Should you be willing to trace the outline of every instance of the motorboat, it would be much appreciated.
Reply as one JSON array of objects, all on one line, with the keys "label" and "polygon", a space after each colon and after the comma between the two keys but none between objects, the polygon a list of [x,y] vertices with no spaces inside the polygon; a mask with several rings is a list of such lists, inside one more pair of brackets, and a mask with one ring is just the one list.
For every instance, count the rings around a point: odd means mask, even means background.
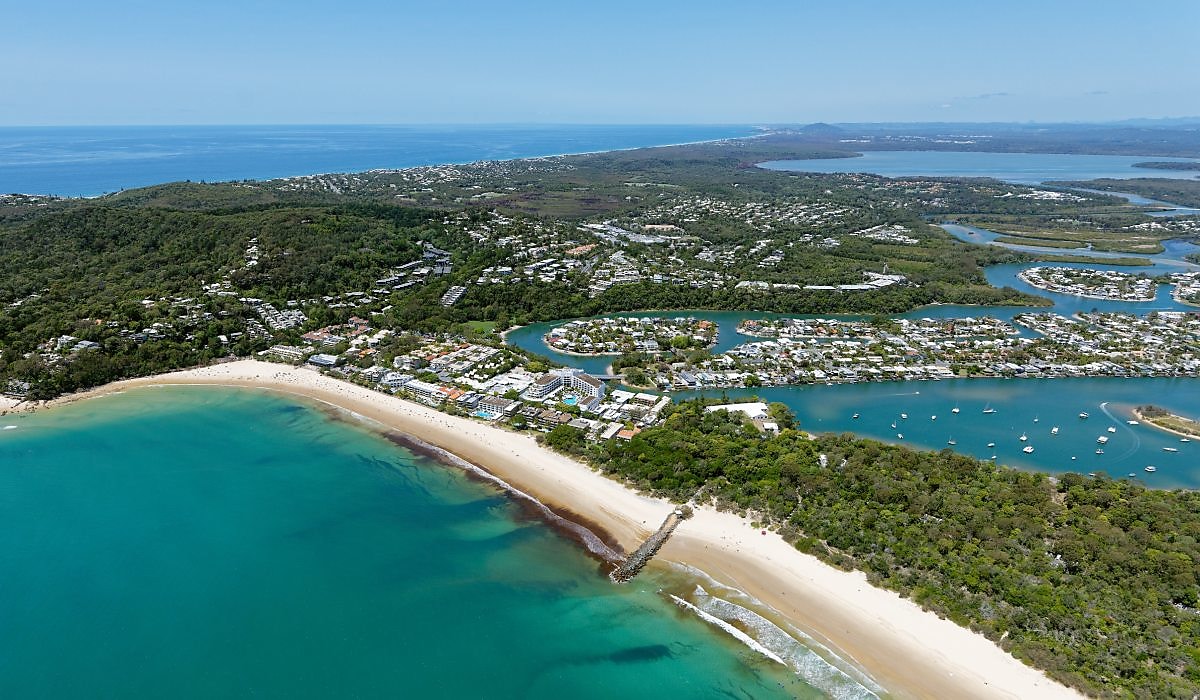
[{"label": "motorboat", "polygon": [[932,415],[931,417],[931,421],[936,421],[937,417],[936,415]]},{"label": "motorboat", "polygon": [[1087,419],[1090,415],[1086,412],[1080,412],[1078,415],[1080,419]]},{"label": "motorboat", "polygon": [[1098,448],[1095,450],[1095,454],[1100,455],[1104,454],[1104,450],[1102,448]]},{"label": "motorboat", "polygon": [[1117,431],[1116,427],[1112,426],[1107,427],[1107,432],[1112,433],[1116,433]]},{"label": "motorboat", "polygon": [[993,448],[995,447],[995,443],[993,442],[989,442],[987,445],[988,448]]},{"label": "motorboat", "polygon": [[901,413],[900,415],[901,419],[906,419],[908,418],[908,414],[906,413]]},{"label": "motorboat", "polygon": [[1022,451],[1027,454],[1035,452],[1033,446],[1025,446]]},{"label": "motorboat", "polygon": [[1178,449],[1173,447],[1162,447],[1163,451],[1173,453],[1178,452]]},{"label": "motorboat", "polygon": [[1110,439],[1106,436],[1102,435],[1097,438],[1096,442],[1102,445],[1107,443]]},{"label": "motorboat", "polygon": [[898,433],[897,436],[898,439],[903,440],[904,438],[903,434],[902,433]]},{"label": "motorboat", "polygon": [[1054,426],[1050,431],[1051,435],[1057,435],[1059,432],[1059,428],[1058,426]]},{"label": "motorboat", "polygon": [[861,416],[860,415],[859,413],[855,413],[852,415],[852,419],[857,419]]},{"label": "motorboat", "polygon": [[1149,473],[1153,473],[1157,471],[1156,467],[1151,465],[1149,465],[1144,468],[1144,471]]},{"label": "motorboat", "polygon": [[1128,420],[1125,422],[1129,425],[1133,425],[1135,426],[1140,424],[1139,421],[1135,420]]}]

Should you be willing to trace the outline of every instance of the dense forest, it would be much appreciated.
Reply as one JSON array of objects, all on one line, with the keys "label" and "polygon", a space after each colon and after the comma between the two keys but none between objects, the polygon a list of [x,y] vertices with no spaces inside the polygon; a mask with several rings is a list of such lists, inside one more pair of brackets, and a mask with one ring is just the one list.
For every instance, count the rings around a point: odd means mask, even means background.
[{"label": "dense forest", "polygon": [[766,437],[739,414],[706,411],[699,400],[674,405],[661,425],[643,431],[631,440],[587,445],[571,428],[559,428],[546,439],[551,446],[586,457],[600,468],[646,490],[679,501],[713,502],[775,527],[797,548],[843,568],[864,570],[872,582],[898,591],[928,608],[984,634],[1021,659],[1090,694],[1108,697],[1191,698],[1200,690],[1200,493],[1148,489],[1136,483],[1069,474],[1058,478],[1001,467],[950,452],[921,452],[842,434],[809,438],[795,429]]}]

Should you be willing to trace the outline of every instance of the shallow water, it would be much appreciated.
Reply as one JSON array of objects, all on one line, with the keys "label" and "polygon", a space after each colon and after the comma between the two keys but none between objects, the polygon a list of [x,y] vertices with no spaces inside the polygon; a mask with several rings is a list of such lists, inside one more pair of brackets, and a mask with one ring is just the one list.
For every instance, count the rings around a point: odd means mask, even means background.
[{"label": "shallow water", "polygon": [[659,588],[680,584],[653,572],[625,587],[612,585],[583,550],[519,508],[496,488],[397,446],[372,431],[286,398],[242,390],[189,387],[137,390],[3,421],[16,427],[0,436],[0,696],[16,698],[135,697],[476,697],[503,698],[620,697],[820,697],[825,693],[673,604]]}]

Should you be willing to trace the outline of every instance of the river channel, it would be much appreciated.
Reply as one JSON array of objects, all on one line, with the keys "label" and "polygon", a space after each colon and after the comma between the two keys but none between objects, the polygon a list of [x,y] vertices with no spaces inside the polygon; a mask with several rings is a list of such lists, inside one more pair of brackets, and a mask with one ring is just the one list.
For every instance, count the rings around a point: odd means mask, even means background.
[{"label": "river channel", "polygon": [[[923,449],[948,449],[1011,466],[1052,472],[1102,472],[1117,478],[1132,476],[1155,488],[1200,487],[1200,441],[1183,443],[1178,437],[1143,424],[1130,425],[1132,408],[1149,402],[1185,416],[1200,416],[1200,378],[1086,378],[996,379],[975,379],[792,386],[673,393],[678,400],[700,395],[739,397],[750,396],[785,403],[794,411],[804,429],[814,432],[842,432]],[[908,152],[909,163],[889,159],[882,175],[921,173],[944,176],[990,176],[1025,184],[1050,179],[1154,176],[1171,171],[1133,171],[1131,163],[1145,158],[1106,156],[1047,156],[1039,154],[966,154],[975,157],[1038,155],[1025,170],[1014,171],[1022,159],[1000,158],[1001,166],[952,169],[968,161],[946,153],[936,154],[942,167],[920,171],[922,152]],[[1009,286],[1050,299],[1054,306],[1035,308],[935,305],[900,314],[898,318],[991,316],[1007,320],[1026,310],[1049,311],[1065,315],[1094,310],[1140,314],[1165,310],[1198,311],[1172,300],[1169,285],[1160,285],[1155,301],[1142,303],[1097,300],[1035,289],[1018,278],[1019,272],[1038,263],[991,266],[984,271],[990,284],[998,287]],[[564,321],[524,325],[507,335],[507,343],[596,374],[604,373],[612,357],[583,357],[556,352],[545,344],[543,335]],[[736,332],[743,319],[776,317],[780,315],[748,311],[676,311],[614,314],[623,317],[656,317],[689,316],[712,320],[720,327],[714,354],[755,339]],[[1153,265],[1136,267],[1104,265],[1102,260],[1113,255],[1087,250],[1070,250],[1071,254],[1095,257],[1096,263],[1069,266],[1162,274],[1196,268],[1182,258],[1200,250],[1200,246],[1182,240],[1166,241],[1164,253],[1149,257]],[[945,225],[946,231],[966,242],[990,245],[998,233],[972,227]],[[842,158],[831,172],[856,172],[846,163],[857,162],[860,171],[878,163]],[[777,169],[800,170],[796,163],[830,166],[831,161],[801,161]],[[1096,454],[1098,436],[1109,438],[1101,454]],[[1180,207],[1174,215],[1187,215],[1196,211]],[[1149,465],[1157,467],[1153,474],[1143,471]],[[1030,252],[1064,252],[1033,248]]]}]

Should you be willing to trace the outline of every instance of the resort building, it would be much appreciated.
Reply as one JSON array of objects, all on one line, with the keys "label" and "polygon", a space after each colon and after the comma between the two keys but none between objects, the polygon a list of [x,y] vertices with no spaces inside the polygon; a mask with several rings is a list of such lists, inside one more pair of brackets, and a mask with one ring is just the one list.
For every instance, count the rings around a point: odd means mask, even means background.
[{"label": "resort building", "polygon": [[443,400],[444,396],[440,386],[416,379],[411,379],[401,387],[427,403],[439,403]]},{"label": "resort building", "polygon": [[478,410],[499,416],[511,414],[517,410],[521,405],[520,401],[514,400],[492,395],[485,395],[480,398],[476,407]]},{"label": "resort building", "polygon": [[340,363],[340,358],[335,355],[322,353],[318,353],[308,359],[308,363],[321,368],[330,368],[335,367]]},{"label": "resort building", "polygon": [[575,395],[578,406],[591,410],[600,403],[605,394],[605,385],[603,381],[578,369],[566,368],[553,370],[538,377],[525,393],[531,400],[542,400],[561,389]]}]

